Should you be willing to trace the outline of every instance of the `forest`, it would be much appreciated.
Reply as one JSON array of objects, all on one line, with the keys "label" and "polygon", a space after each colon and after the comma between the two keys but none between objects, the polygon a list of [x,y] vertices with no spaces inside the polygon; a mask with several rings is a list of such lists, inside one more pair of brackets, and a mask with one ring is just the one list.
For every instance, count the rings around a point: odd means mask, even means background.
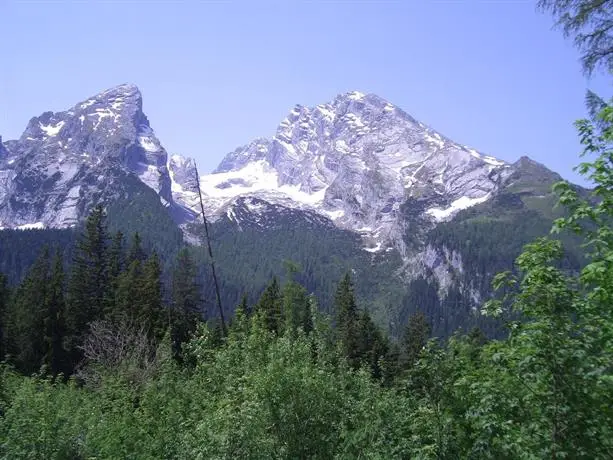
[{"label": "forest", "polygon": [[[336,289],[327,309],[300,281],[301,266],[288,261],[282,268],[286,276],[272,278],[257,301],[242,296],[233,316],[204,314],[216,308],[204,306],[199,263],[187,248],[180,249],[172,267],[164,267],[155,247],[147,247],[138,231],[127,235],[109,228],[104,206],[94,208],[70,252],[65,249],[72,237],[62,234],[63,246],[46,245],[19,284],[10,283],[8,274],[0,275],[0,430],[0,457],[10,459],[171,459],[246,458],[250,459],[355,458],[390,459],[613,459],[613,151],[613,103],[588,92],[589,117],[575,122],[585,158],[577,169],[593,187],[587,197],[566,181],[559,181],[553,187],[562,208],[547,237],[539,237],[524,246],[513,270],[499,273],[493,279],[494,295],[481,306],[480,315],[505,326],[504,335],[492,337],[476,327],[443,337],[437,336],[427,315],[419,311],[410,314],[399,337],[389,337],[371,317],[369,305],[358,302],[356,281],[349,272],[333,280]],[[553,14],[564,33],[576,41],[587,75],[601,69],[613,76],[613,6],[611,0],[540,0],[540,8]],[[564,247],[570,238],[581,243],[582,269],[571,269]]]}]

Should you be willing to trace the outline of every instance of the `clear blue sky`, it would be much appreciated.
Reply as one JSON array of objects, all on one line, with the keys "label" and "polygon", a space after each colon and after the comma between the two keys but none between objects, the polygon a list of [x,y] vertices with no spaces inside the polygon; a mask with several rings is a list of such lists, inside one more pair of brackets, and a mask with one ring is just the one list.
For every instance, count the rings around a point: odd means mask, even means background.
[{"label": "clear blue sky", "polygon": [[371,1],[237,1],[30,1],[0,0],[0,48],[3,64],[0,73],[0,134],[6,139],[18,138],[30,118],[47,110],[60,111],[104,89],[127,81],[138,85],[144,95],[144,109],[167,151],[197,158],[202,173],[214,168],[226,153],[256,137],[270,136],[295,103],[311,105],[329,101],[338,93],[356,89],[379,94],[452,139],[512,162],[524,153],[576,181],[572,168],[577,163],[579,147],[573,121],[584,115],[584,92],[588,86],[609,97],[611,86],[603,76],[588,82],[581,73],[576,50],[552,25],[552,17],[535,12],[534,1],[431,1],[427,0]]}]

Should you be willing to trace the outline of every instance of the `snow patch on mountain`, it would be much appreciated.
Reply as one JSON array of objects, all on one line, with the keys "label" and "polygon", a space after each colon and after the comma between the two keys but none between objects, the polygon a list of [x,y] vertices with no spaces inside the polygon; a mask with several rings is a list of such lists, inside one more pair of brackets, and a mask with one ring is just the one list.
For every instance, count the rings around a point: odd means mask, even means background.
[{"label": "snow patch on mountain", "polygon": [[450,206],[444,209],[438,208],[431,208],[426,211],[426,213],[434,217],[438,221],[443,221],[448,219],[454,215],[459,211],[485,202],[490,198],[490,193],[477,198],[471,198],[464,196],[452,202]]},{"label": "snow patch on mountain", "polygon": [[330,219],[339,227],[360,233],[367,243],[366,249],[374,253],[388,247],[388,242],[403,251],[404,231],[402,205],[410,199],[418,205],[425,220],[433,223],[450,218],[458,211],[488,200],[496,190],[502,178],[508,175],[508,164],[456,143],[416,120],[393,104],[375,95],[353,91],[336,97],[333,101],[312,107],[296,105],[280,123],[272,139],[258,139],[228,154],[213,173],[201,177],[200,181],[205,203],[205,211],[212,216],[229,213],[228,208],[237,197],[253,196],[275,203],[315,212]]}]

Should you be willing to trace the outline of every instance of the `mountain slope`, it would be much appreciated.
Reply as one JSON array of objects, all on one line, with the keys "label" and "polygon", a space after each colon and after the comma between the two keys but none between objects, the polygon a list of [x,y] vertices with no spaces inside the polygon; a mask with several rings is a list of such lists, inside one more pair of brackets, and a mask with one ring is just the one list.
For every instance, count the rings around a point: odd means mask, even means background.
[{"label": "mountain slope", "polygon": [[[552,209],[556,201],[550,186],[561,177],[524,156],[512,165],[452,141],[378,96],[352,92],[337,96],[332,102],[312,107],[296,106],[279,125],[272,139],[259,138],[227,155],[213,173],[197,178],[195,161],[178,155],[169,156],[155,135],[142,109],[142,94],[134,85],[121,85],[90,98],[61,113],[48,112],[32,119],[19,140],[0,142],[0,228],[61,228],[77,226],[95,203],[106,204],[112,229],[131,233],[137,230],[169,262],[183,242],[182,230],[190,242],[199,243],[201,235],[197,189],[201,187],[220,272],[225,308],[230,312],[244,292],[254,301],[272,275],[283,276],[283,260],[292,259],[303,265],[302,282],[322,299],[322,308],[329,310],[335,283],[347,270],[353,272],[361,304],[369,307],[377,321],[399,336],[408,314],[419,309],[428,312],[436,334],[447,335],[459,326],[490,326],[475,314],[478,305],[490,295],[489,282],[496,271],[511,268],[524,243],[547,232],[560,210]],[[12,242],[30,241],[15,231],[1,235],[0,265],[24,272],[25,267],[11,251]],[[200,263],[207,300],[214,295],[204,252]],[[582,262],[571,250],[565,264],[574,269]],[[62,234],[57,241],[62,248],[69,239]]]},{"label": "mountain slope", "polygon": [[171,190],[172,184],[167,166],[167,154],[154,134],[142,109],[142,96],[137,87],[132,85],[120,85],[86,100],[63,112],[47,112],[31,119],[23,134],[18,140],[5,142],[0,157],[0,227],[16,228],[26,226],[63,228],[73,226],[81,220],[96,202],[109,202],[128,197],[130,192],[125,186],[127,174],[138,177],[142,183],[159,195],[160,201],[178,222],[192,218],[192,212],[174,203]]},{"label": "mountain slope", "polygon": [[[332,102],[314,107],[296,106],[280,124],[273,139],[258,139],[228,154],[213,173],[201,177],[201,184],[206,200],[207,212],[214,217],[225,214],[237,196],[252,196],[299,209],[309,209],[329,218],[339,227],[361,233],[370,251],[382,250],[390,244],[402,252],[406,252],[402,236],[404,229],[400,208],[407,199],[414,199],[420,202],[428,222],[446,221],[458,211],[489,199],[505,177],[511,173],[511,167],[504,162],[454,142],[419,122],[397,107],[375,95],[352,92],[336,97]],[[195,204],[178,193],[174,198],[189,208]]]}]

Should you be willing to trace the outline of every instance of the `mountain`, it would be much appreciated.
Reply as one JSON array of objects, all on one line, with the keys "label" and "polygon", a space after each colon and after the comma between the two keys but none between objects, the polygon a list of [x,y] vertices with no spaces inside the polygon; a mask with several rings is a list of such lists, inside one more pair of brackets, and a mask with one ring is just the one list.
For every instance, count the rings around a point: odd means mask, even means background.
[{"label": "mountain", "polygon": [[[366,95],[355,91],[336,97],[332,102],[312,107],[296,106],[279,125],[272,139],[257,139],[227,155],[213,173],[202,177],[201,182],[208,214],[214,217],[229,212],[238,197],[253,196],[269,202],[294,208],[311,210],[331,219],[336,226],[360,233],[365,241],[365,249],[374,252],[394,247],[407,255],[403,237],[405,227],[399,208],[408,199],[415,199],[423,209],[424,218],[432,222],[448,220],[460,210],[488,200],[512,171],[511,166],[497,159],[456,143],[419,122],[399,108],[373,94]],[[175,200],[190,208],[195,205],[188,194],[174,194]]]},{"label": "mountain", "polygon": [[5,142],[0,157],[0,227],[18,228],[69,227],[77,224],[98,201],[111,202],[131,194],[126,188],[126,176],[131,175],[159,195],[160,201],[177,221],[192,218],[192,213],[174,202],[171,189],[172,185],[167,163],[167,154],[154,134],[142,109],[142,95],[135,85],[120,85],[77,104],[68,110],[60,112],[47,112],[31,119],[19,140]]},{"label": "mountain", "polygon": [[[206,298],[213,298],[206,253],[197,247],[202,233],[198,189],[200,185],[216,253],[226,310],[230,313],[245,292],[254,301],[272,276],[283,276],[283,260],[292,259],[301,265],[300,282],[320,297],[322,309],[329,311],[336,281],[348,270],[353,272],[358,296],[376,319],[398,335],[409,313],[422,309],[431,318],[435,334],[448,335],[458,326],[487,325],[475,313],[479,304],[490,295],[490,280],[497,271],[511,268],[524,243],[548,232],[553,219],[559,215],[550,186],[561,177],[525,156],[512,164],[455,142],[415,119],[395,105],[375,95],[352,91],[316,107],[295,106],[269,139],[260,137],[226,155],[214,172],[197,177],[195,160],[178,155],[168,155],[144,114],[142,95],[134,85],[120,85],[90,98],[61,113],[46,112],[31,120],[19,140],[0,142],[0,229],[71,228],[80,223],[94,204],[105,202],[112,228],[131,233],[138,230],[149,245],[170,260],[185,240],[196,244],[192,251],[200,258]],[[34,258],[36,237],[1,232],[0,252],[9,254],[13,243],[30,245],[27,262]],[[27,263],[10,258],[0,257],[0,269],[23,270]],[[582,263],[576,252],[570,251],[564,263],[571,269]],[[60,243],[72,240],[63,233]]]}]

